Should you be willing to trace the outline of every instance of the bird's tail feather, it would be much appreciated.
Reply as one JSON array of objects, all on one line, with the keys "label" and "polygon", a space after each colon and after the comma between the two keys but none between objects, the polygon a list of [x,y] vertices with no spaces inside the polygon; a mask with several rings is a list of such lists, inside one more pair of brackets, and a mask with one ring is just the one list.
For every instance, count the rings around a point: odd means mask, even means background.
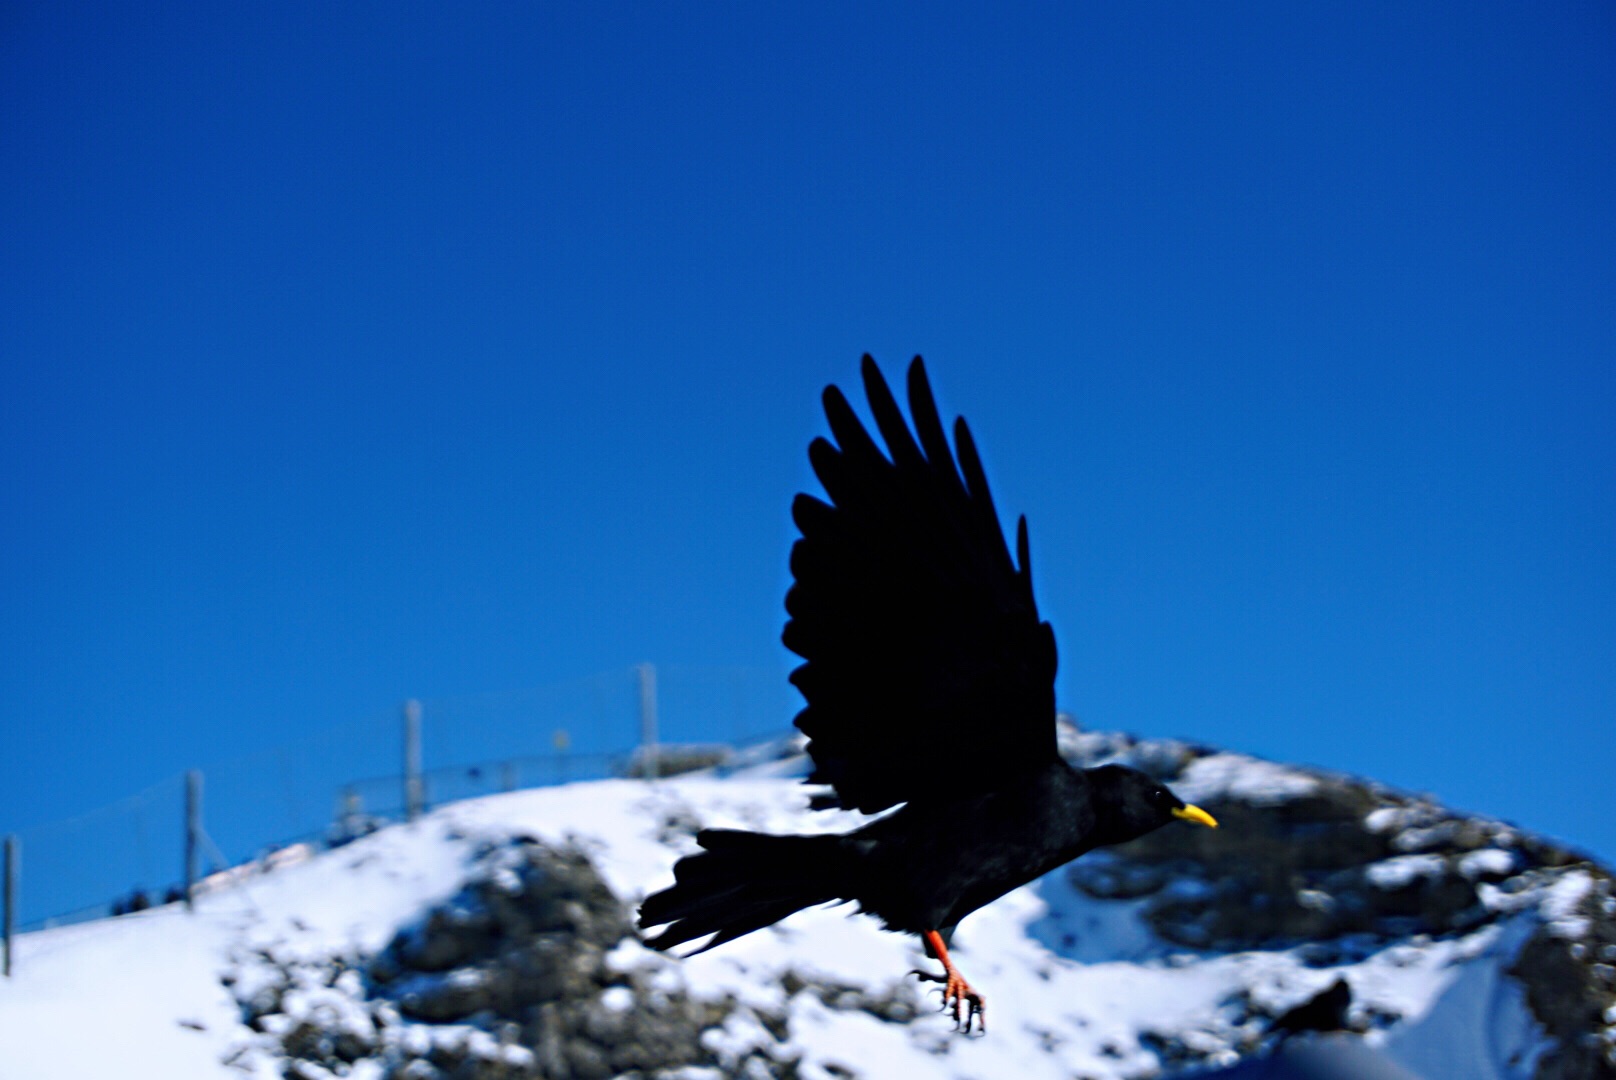
[{"label": "bird's tail feather", "polygon": [[661,951],[710,934],[716,936],[694,952],[701,952],[772,924],[802,908],[842,898],[840,887],[846,855],[839,836],[777,836],[734,830],[702,830],[695,838],[704,851],[681,859],[674,868],[676,884],[649,897],[641,905],[639,923],[642,928],[670,924],[660,934],[646,942]]}]

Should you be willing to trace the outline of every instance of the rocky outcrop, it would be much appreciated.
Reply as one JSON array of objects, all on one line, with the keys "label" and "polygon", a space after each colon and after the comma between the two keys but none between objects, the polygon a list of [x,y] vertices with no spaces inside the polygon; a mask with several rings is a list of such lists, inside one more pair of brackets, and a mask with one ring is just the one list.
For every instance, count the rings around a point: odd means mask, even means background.
[{"label": "rocky outcrop", "polygon": [[257,949],[225,977],[255,1038],[240,1046],[230,1062],[249,1071],[268,1058],[288,1080],[325,1080],[350,1074],[363,1063],[385,1080],[603,1080],[608,1077],[673,1075],[693,1066],[720,1077],[795,1077],[799,1062],[790,1047],[790,1000],[805,993],[830,1010],[862,1012],[888,1023],[907,1023],[922,1008],[917,991],[899,980],[882,988],[839,983],[790,969],[777,977],[785,1009],[694,997],[657,962],[649,965],[632,932],[627,908],[606,886],[584,852],[520,838],[482,847],[465,888],[399,933],[377,956],[302,956],[292,947]]},{"label": "rocky outcrop", "polygon": [[[1067,732],[1065,750],[1079,762],[1120,759],[1152,773],[1209,810],[1223,825],[1219,830],[1165,830],[1074,863],[1065,871],[1075,887],[1096,898],[1142,900],[1141,915],[1162,940],[1189,949],[1223,952],[1298,947],[1321,968],[1350,961],[1395,940],[1440,938],[1465,934],[1524,912],[1540,920],[1509,971],[1521,983],[1532,1014],[1556,1043],[1536,1067],[1540,1080],[1573,1080],[1616,1076],[1616,899],[1610,874],[1578,854],[1498,822],[1456,814],[1430,801],[1339,775],[1267,763],[1182,744]],[[1390,1023],[1397,1017],[1359,1015],[1356,1026]]]},{"label": "rocky outcrop", "polygon": [[[1366,1031],[1399,1023],[1391,1005],[1353,984],[1360,962],[1450,945],[1456,958],[1475,942],[1508,942],[1494,954],[1552,1044],[1535,1059],[1541,1080],[1579,1080],[1616,1075],[1616,900],[1608,873],[1568,851],[1497,822],[1453,814],[1432,802],[1345,777],[1275,765],[1179,743],[1065,730],[1062,750],[1080,764],[1119,759],[1157,775],[1223,821],[1218,831],[1179,827],[1081,859],[1045,882],[1103,900],[1119,921],[1100,924],[1150,941],[1142,962],[1169,968],[1246,953],[1284,953],[1289,964],[1319,977],[1303,997],[1240,982],[1202,1018],[1137,1034],[1143,1054],[1119,1075],[1149,1076],[1261,1056],[1295,1032]],[[246,950],[226,978],[251,1035],[231,1057],[244,1072],[306,1080],[351,1076],[392,1080],[591,1080],[609,1077],[781,1077],[856,1074],[802,1036],[826,1015],[892,1032],[928,1009],[919,985],[896,974],[884,985],[841,982],[803,967],[755,969],[747,985],[692,993],[677,965],[639,945],[626,904],[606,886],[585,851],[517,836],[474,846],[457,834],[472,852],[472,866],[459,893],[425,912],[375,954],[311,955],[286,942]],[[701,814],[674,798],[649,818],[655,838],[678,849],[701,824]],[[917,1029],[908,1043],[922,1053],[949,1054],[954,1040]],[[1071,943],[1057,926],[1040,939],[1057,953]]]},{"label": "rocky outcrop", "polygon": [[1537,1080],[1587,1080],[1616,1077],[1616,889],[1608,873],[1592,866],[1577,869],[1561,877],[1547,907],[1547,917],[1523,947],[1510,972],[1524,986],[1531,1011],[1557,1043],[1538,1064]]},{"label": "rocky outcrop", "polygon": [[284,1059],[284,1076],[299,1080],[345,1075],[361,1060],[379,1065],[386,1080],[506,1080],[534,1077],[586,1080],[718,1063],[718,1055],[703,1045],[702,1034],[724,1022],[729,1003],[699,1001],[612,963],[612,951],[631,935],[627,912],[581,851],[521,839],[484,848],[463,891],[398,934],[378,956],[294,960],[265,951],[252,970],[274,974],[231,980],[246,1023],[264,1036],[255,1049]]}]

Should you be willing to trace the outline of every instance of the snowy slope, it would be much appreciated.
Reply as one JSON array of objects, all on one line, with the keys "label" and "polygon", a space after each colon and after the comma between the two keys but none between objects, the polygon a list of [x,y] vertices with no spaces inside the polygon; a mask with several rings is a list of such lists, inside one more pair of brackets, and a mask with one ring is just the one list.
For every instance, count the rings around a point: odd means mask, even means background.
[{"label": "snowy slope", "polygon": [[[600,1010],[632,1009],[643,992],[726,1003],[724,1019],[701,1036],[712,1066],[680,1073],[933,1078],[1015,1076],[1022,1080],[1153,1076],[1175,1063],[1230,1064],[1263,1044],[1264,1022],[1345,977],[1353,992],[1353,1016],[1383,1051],[1427,1077],[1528,1078],[1550,1042],[1526,1005],[1521,982],[1507,974],[1528,938],[1557,919],[1574,936],[1595,879],[1575,869],[1541,876],[1515,889],[1491,919],[1469,933],[1365,941],[1323,961],[1304,944],[1230,951],[1170,944],[1143,918],[1148,899],[1098,899],[1058,871],[966,919],[956,938],[956,959],[990,1002],[988,1037],[958,1037],[904,974],[924,964],[916,940],[885,933],[844,907],[804,911],[776,927],[685,961],[663,957],[626,938],[608,957],[622,984],[600,991]],[[515,837],[580,848],[615,895],[628,903],[667,883],[696,826],[727,826],[776,831],[842,831],[860,820],[851,813],[807,811],[807,791],[794,779],[790,762],[760,765],[752,776],[582,783],[467,801],[201,898],[193,915],[178,906],[22,936],[13,979],[0,982],[0,1080],[88,1077],[165,1080],[286,1075],[286,1032],[309,1016],[328,1029],[364,1026],[370,1049],[349,1067],[308,1066],[298,1075],[376,1078],[436,1040],[452,1039],[516,1076],[538,1068],[531,1053],[485,1016],[439,1026],[411,1020],[391,1004],[365,1004],[375,991],[364,966],[435,908],[453,911],[469,879],[499,874]],[[1182,783],[1197,800],[1281,800],[1308,791],[1308,776],[1227,754],[1199,758]],[[242,1005],[258,987],[291,971],[295,985],[250,1029]],[[1382,877],[1416,879],[1430,867],[1416,861],[1377,870]],[[849,1000],[895,1002],[887,1012],[838,1000],[836,988]],[[1202,887],[1188,877],[1165,889]]]}]

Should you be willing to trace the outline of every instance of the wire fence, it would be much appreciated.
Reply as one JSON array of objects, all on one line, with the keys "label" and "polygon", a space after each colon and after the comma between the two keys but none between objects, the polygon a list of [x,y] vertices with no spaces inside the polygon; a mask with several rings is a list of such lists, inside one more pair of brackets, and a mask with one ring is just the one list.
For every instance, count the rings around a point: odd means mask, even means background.
[{"label": "wire fence", "polygon": [[[427,806],[505,791],[613,776],[645,775],[654,762],[664,771],[716,763],[723,757],[717,746],[738,746],[787,732],[797,702],[781,671],[745,667],[717,668],[642,665],[537,689],[419,701],[419,788]],[[289,743],[201,768],[202,875],[226,871],[299,843],[321,846],[341,843],[407,812],[405,709],[396,706]],[[82,815],[18,831],[21,871],[12,918],[19,932],[113,915],[183,898],[186,869],[186,777],[182,773]],[[671,744],[648,756],[647,738]]]}]

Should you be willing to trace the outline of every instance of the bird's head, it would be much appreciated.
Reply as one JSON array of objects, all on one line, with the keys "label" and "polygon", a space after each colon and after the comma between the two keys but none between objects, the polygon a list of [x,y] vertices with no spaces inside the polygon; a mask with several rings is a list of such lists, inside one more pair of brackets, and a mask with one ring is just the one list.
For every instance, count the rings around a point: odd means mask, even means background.
[{"label": "bird's head", "polygon": [[1142,836],[1177,819],[1216,829],[1218,822],[1202,808],[1186,803],[1171,792],[1165,785],[1139,770],[1119,765],[1107,765],[1088,771],[1094,786],[1096,811],[1105,843],[1120,843]]}]

